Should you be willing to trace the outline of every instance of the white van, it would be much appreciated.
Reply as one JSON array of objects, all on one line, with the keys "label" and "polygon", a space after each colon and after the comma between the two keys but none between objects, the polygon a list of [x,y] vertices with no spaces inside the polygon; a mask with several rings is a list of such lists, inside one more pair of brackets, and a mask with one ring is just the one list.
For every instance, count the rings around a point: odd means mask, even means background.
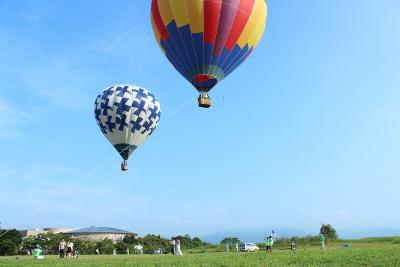
[{"label": "white van", "polygon": [[246,252],[254,252],[259,251],[259,247],[256,244],[252,243],[241,243],[240,246],[240,250]]}]

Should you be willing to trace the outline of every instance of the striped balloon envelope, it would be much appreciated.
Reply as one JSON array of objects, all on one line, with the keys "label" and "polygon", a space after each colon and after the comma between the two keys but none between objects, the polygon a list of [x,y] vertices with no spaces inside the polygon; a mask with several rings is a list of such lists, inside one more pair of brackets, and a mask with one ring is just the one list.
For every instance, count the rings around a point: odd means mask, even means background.
[{"label": "striped balloon envelope", "polygon": [[267,15],[267,6],[265,0],[152,0],[151,19],[154,33],[160,48],[174,67],[204,96],[208,98],[208,93],[216,84],[227,76],[241,64],[253,52],[264,33]]}]

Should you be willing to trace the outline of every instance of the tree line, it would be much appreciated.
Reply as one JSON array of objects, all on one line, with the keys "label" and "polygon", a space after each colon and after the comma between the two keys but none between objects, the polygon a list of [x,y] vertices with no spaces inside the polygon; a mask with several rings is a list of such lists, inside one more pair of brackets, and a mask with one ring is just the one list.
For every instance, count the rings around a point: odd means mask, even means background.
[{"label": "tree line", "polygon": [[[0,235],[4,235],[0,239],[0,255],[4,256],[8,255],[27,254],[27,252],[33,249],[36,245],[40,246],[45,254],[59,254],[59,245],[62,239],[73,242],[75,250],[79,251],[79,254],[91,255],[95,253],[97,248],[100,252],[100,254],[112,254],[115,249],[118,254],[137,253],[134,248],[135,245],[143,245],[143,253],[153,253],[154,249],[161,248],[164,253],[170,251],[170,239],[156,235],[149,234],[143,237],[140,237],[135,234],[128,234],[121,240],[115,243],[111,239],[106,239],[99,241],[81,240],[76,238],[72,238],[61,233],[57,234],[51,233],[44,233],[33,236],[27,237],[23,239],[18,231],[14,229],[12,230],[1,230]],[[176,236],[181,242],[182,249],[190,249],[211,246],[211,244],[203,241],[197,237],[192,238],[188,235]]]},{"label": "tree line", "polygon": [[[59,244],[62,239],[67,241],[70,240],[74,243],[74,247],[80,254],[91,255],[95,254],[97,248],[101,254],[112,254],[115,249],[118,254],[134,253],[138,253],[134,248],[135,245],[142,245],[144,253],[149,254],[153,253],[154,249],[161,248],[164,253],[170,250],[170,239],[157,235],[151,234],[141,237],[135,234],[128,234],[121,240],[116,243],[109,239],[98,241],[81,240],[76,238],[71,238],[61,233],[57,234],[52,233],[40,234],[23,239],[18,231],[14,229],[12,230],[0,230],[0,255],[7,255],[26,254],[28,250],[32,250],[38,244],[46,254],[58,254]],[[204,252],[209,248],[224,250],[227,243],[230,249],[234,249],[235,244],[241,241],[236,237],[227,237],[220,241],[220,247],[204,241],[197,237],[191,238],[188,234],[175,237],[180,240],[182,249],[185,250],[189,249],[204,248]],[[303,237],[293,237],[287,238],[281,237],[275,240],[274,246],[278,248],[287,248],[292,241],[294,240],[298,246],[307,245],[318,245],[320,240],[318,235],[314,236],[311,235]],[[320,234],[323,234],[327,241],[339,239],[336,230],[329,224],[322,224],[320,230]],[[259,246],[262,247],[266,244],[260,243]]]}]

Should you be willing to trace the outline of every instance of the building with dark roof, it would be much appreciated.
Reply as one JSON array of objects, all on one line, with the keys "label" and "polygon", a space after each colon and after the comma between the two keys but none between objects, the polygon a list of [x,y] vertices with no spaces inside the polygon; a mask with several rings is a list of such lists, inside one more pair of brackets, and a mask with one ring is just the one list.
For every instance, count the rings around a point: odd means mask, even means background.
[{"label": "building with dark roof", "polygon": [[133,233],[125,230],[107,227],[101,227],[89,226],[91,227],[77,228],[71,229],[63,231],[64,234],[73,238],[75,238],[83,240],[100,241],[106,239],[106,238],[111,240],[115,242],[122,240],[127,234],[133,234]]}]

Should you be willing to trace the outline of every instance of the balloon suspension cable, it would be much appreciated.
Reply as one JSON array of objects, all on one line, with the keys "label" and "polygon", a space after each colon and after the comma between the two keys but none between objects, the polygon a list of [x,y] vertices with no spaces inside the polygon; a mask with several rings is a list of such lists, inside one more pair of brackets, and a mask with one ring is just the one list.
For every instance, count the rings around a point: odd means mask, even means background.
[{"label": "balloon suspension cable", "polygon": [[203,98],[210,98],[207,91],[201,91],[200,93],[200,97]]}]

